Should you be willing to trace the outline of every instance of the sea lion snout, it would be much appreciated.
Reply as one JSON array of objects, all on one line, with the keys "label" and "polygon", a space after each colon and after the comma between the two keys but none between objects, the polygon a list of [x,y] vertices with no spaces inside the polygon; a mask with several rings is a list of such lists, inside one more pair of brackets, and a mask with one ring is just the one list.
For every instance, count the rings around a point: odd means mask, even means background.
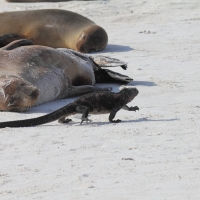
[{"label": "sea lion snout", "polygon": [[106,32],[102,27],[95,25],[92,26],[83,30],[77,42],[76,46],[76,50],[85,53],[92,52],[102,50],[106,47],[108,41],[108,37]]},{"label": "sea lion snout", "polygon": [[35,89],[30,93],[30,97],[33,99],[37,99],[39,95],[39,91],[36,89]]}]

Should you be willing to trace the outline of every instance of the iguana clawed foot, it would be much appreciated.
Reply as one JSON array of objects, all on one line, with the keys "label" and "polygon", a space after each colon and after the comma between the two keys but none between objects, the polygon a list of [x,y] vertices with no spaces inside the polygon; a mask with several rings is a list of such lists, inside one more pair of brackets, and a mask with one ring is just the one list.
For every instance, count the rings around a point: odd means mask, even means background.
[{"label": "iguana clawed foot", "polygon": [[84,122],[82,121],[86,121],[86,125],[87,124],[89,120],[89,122],[93,121],[87,118],[82,118],[82,120],[80,124],[80,125]]},{"label": "iguana clawed foot", "polygon": [[68,123],[72,121],[72,119],[65,118],[61,118],[57,121],[60,123]]},{"label": "iguana clawed foot", "polygon": [[118,123],[122,121],[119,119],[115,120],[110,121],[113,123]]},{"label": "iguana clawed foot", "polygon": [[68,123],[72,121],[72,119],[67,119],[69,118],[65,119],[62,123]]},{"label": "iguana clawed foot", "polygon": [[137,106],[133,106],[135,107],[129,107],[130,111],[134,111],[139,110],[139,107]]}]

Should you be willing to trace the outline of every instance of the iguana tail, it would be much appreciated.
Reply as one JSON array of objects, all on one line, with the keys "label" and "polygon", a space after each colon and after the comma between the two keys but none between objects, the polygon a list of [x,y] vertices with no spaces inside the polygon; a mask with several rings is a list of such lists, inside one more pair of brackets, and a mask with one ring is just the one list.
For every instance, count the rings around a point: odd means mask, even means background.
[{"label": "iguana tail", "polygon": [[66,117],[75,113],[76,113],[76,106],[72,103],[68,104],[68,105],[61,108],[60,109],[46,115],[35,118],[28,119],[22,120],[11,121],[3,122],[0,123],[0,128],[13,127],[27,127],[39,125],[52,122],[53,121],[57,120],[62,117]]}]

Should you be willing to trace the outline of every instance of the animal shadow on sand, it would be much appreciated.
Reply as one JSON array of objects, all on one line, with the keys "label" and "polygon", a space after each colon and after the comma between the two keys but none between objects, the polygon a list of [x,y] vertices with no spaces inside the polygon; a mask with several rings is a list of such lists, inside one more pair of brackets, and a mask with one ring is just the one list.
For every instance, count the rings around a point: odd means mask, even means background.
[{"label": "animal shadow on sand", "polygon": [[106,53],[121,52],[126,52],[134,50],[134,49],[129,46],[120,45],[112,44],[108,44],[105,49],[99,52],[97,52],[98,54],[102,53]]},{"label": "animal shadow on sand", "polygon": [[[140,118],[136,120],[126,120],[120,119],[123,120],[119,123],[131,123],[146,122],[169,122],[181,120],[179,118],[165,119],[154,119],[144,118]],[[94,121],[90,122],[89,121],[88,125],[96,125],[100,126],[105,125],[113,125],[113,123],[107,122],[92,122]],[[87,125],[85,122],[83,125]],[[116,118],[117,120],[117,117]]]},{"label": "animal shadow on sand", "polygon": [[[140,118],[136,120],[123,120],[122,118],[122,120],[119,124],[131,123],[148,122],[171,122],[180,120],[179,118],[165,119],[154,119],[144,118]],[[100,122],[90,121],[92,122],[85,123],[85,122],[82,124],[80,126],[86,126],[91,127],[98,126],[113,125],[111,126],[116,125],[119,123],[110,123],[109,121],[107,122]],[[58,124],[60,123],[56,124],[52,125],[53,124],[45,124],[42,126],[70,126],[74,125],[79,127],[79,122],[74,122],[73,120],[73,116],[72,118],[72,122],[71,122],[67,124]],[[117,120],[117,117],[116,118]]]},{"label": "animal shadow on sand", "polygon": [[153,86],[157,86],[154,82],[148,81],[134,81],[134,80],[128,84],[126,85],[129,86],[136,86],[134,87],[139,86],[149,86],[147,87]]}]

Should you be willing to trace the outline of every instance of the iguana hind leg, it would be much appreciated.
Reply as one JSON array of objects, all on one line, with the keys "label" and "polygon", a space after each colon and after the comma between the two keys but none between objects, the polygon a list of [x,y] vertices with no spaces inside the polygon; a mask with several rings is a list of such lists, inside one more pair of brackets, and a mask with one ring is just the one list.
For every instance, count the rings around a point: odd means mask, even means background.
[{"label": "iguana hind leg", "polygon": [[113,123],[118,123],[122,121],[120,119],[114,120],[113,120],[116,114],[119,110],[120,109],[115,109],[111,110],[109,117],[109,121]]},{"label": "iguana hind leg", "polygon": [[[86,124],[89,120],[90,121],[92,120],[88,119],[88,115],[90,110],[88,109],[90,108],[82,105],[78,105],[77,107],[76,105],[76,110],[77,112],[82,114],[80,125],[81,123],[82,125],[83,121],[86,121]],[[63,117],[59,119],[58,122],[61,123],[67,123],[72,121],[73,120]]]},{"label": "iguana hind leg", "polygon": [[82,113],[81,121],[80,125],[81,123],[82,125],[83,121],[86,121],[86,124],[89,120],[90,121],[92,120],[88,119],[88,115],[90,110],[89,107],[84,106],[80,105],[76,107],[77,112]]}]

